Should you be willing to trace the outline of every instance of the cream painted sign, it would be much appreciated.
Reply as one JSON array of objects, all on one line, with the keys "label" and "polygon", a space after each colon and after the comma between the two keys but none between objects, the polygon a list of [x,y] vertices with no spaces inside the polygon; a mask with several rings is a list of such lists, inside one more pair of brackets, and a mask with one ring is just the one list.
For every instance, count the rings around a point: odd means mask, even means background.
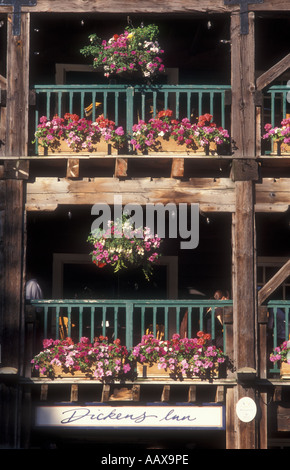
[{"label": "cream painted sign", "polygon": [[78,427],[97,428],[166,428],[203,429],[224,429],[224,407],[219,405],[189,406],[170,406],[166,405],[156,406],[122,406],[118,407],[95,404],[91,406],[40,406],[36,407],[35,423],[36,427],[55,427],[74,428]]}]

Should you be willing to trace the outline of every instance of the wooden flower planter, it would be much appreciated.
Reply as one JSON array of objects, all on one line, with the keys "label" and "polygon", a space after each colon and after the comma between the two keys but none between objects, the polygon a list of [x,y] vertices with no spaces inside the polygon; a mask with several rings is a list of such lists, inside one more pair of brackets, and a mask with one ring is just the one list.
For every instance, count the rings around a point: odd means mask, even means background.
[{"label": "wooden flower planter", "polygon": [[284,362],[282,363],[281,364],[280,371],[280,375],[281,379],[290,379],[290,364]]},{"label": "wooden flower planter", "polygon": [[[170,373],[168,370],[158,368],[157,364],[153,364],[151,365],[147,363],[142,363],[144,364],[137,363],[137,374],[138,378],[142,378],[168,380],[172,380]],[[219,378],[221,370],[218,365],[212,370],[208,370],[208,375],[206,378],[210,379]],[[192,380],[200,380],[200,376],[194,376],[189,379]],[[183,375],[184,378],[187,378],[186,375]]]},{"label": "wooden flower planter", "polygon": [[159,369],[156,363],[151,365],[148,363],[137,363],[137,374],[139,378],[157,378],[170,379],[169,372],[164,369]]},{"label": "wooden flower planter", "polygon": [[[161,149],[157,153],[166,155],[172,154],[177,155],[204,155],[202,156],[211,155],[217,155],[217,145],[214,143],[210,143],[209,148],[201,147],[196,143],[196,149],[187,148],[186,144],[178,144],[178,142],[173,139],[166,140],[161,138],[160,140],[161,144]],[[153,154],[157,152],[149,150],[148,153]]]},{"label": "wooden flower planter", "polygon": [[160,146],[154,149],[149,147],[144,151],[137,150],[137,155],[142,155],[149,154],[147,155],[168,156],[181,156],[188,155],[195,156],[193,155],[200,156],[212,156],[217,155],[217,145],[212,142],[207,148],[198,146],[196,143],[196,149],[189,148],[184,144],[178,144],[178,142],[173,139],[165,140],[167,139],[159,138]]},{"label": "wooden flower planter", "polygon": [[60,140],[60,146],[56,150],[48,149],[38,144],[38,155],[49,156],[70,156],[74,157],[83,156],[89,156],[98,155],[102,156],[111,155],[118,155],[118,149],[115,148],[109,143],[102,138],[101,138],[99,143],[95,144],[96,150],[91,152],[87,150],[76,151],[72,150],[64,140]]},{"label": "wooden flower planter", "polygon": [[64,372],[61,366],[54,366],[53,369],[54,372],[52,376],[46,373],[44,373],[44,374],[40,372],[39,377],[42,378],[52,378],[50,377],[57,378],[94,378],[93,374],[93,370],[91,376],[86,373],[79,371],[74,371],[73,373],[69,372]]},{"label": "wooden flower planter", "polygon": [[273,154],[279,156],[290,156],[290,145],[276,142],[274,142],[273,145]]}]

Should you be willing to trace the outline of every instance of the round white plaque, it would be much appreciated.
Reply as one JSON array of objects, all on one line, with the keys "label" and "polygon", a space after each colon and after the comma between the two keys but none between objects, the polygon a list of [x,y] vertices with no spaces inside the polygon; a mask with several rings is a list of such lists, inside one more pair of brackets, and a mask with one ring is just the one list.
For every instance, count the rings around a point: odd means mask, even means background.
[{"label": "round white plaque", "polygon": [[256,404],[254,400],[248,397],[243,397],[237,402],[236,407],[236,412],[239,419],[244,422],[248,422],[252,421],[255,417],[257,412],[257,409]]}]

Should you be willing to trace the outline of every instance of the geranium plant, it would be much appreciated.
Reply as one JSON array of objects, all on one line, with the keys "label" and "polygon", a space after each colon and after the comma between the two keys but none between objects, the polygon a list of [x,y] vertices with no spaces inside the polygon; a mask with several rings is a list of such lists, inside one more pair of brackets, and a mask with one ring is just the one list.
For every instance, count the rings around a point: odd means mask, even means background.
[{"label": "geranium plant", "polygon": [[284,144],[289,145],[290,143],[290,118],[286,118],[281,121],[281,125],[278,127],[274,127],[270,124],[269,123],[264,126],[264,128],[266,132],[262,137],[263,139],[275,142],[276,141],[280,144]]},{"label": "geranium plant", "polygon": [[199,146],[206,148],[212,142],[217,145],[221,145],[225,143],[229,143],[229,134],[226,129],[219,127],[212,121],[213,116],[209,114],[205,114],[199,117],[197,123],[192,123],[187,117],[180,120],[172,119],[172,110],[163,110],[158,113],[156,117],[151,119],[147,123],[141,119],[139,123],[134,125],[132,129],[132,136],[130,143],[135,149],[143,152],[149,149],[158,151],[162,149],[162,143],[161,139],[168,140],[172,139],[180,145],[185,145],[187,149],[191,149],[196,150]]},{"label": "geranium plant", "polygon": [[[56,115],[50,120],[45,116],[41,117],[35,133],[35,137],[38,141],[38,144],[45,148],[48,148],[52,150],[57,150],[60,145],[60,139],[64,137],[64,119]],[[32,142],[35,143],[35,140]]]},{"label": "geranium plant", "polygon": [[98,144],[102,138],[116,148],[120,148],[124,146],[126,142],[126,138],[124,130],[121,126],[116,127],[115,122],[105,118],[101,114],[94,122],[85,118],[80,118],[77,114],[65,113],[64,117],[54,116],[51,121],[45,116],[41,117],[40,122],[35,133],[35,137],[40,145],[53,151],[59,151],[62,139],[67,143],[69,148],[75,152],[86,150],[90,152],[96,151]]},{"label": "geranium plant", "polygon": [[281,363],[286,363],[290,364],[290,341],[284,341],[281,345],[276,347],[272,353],[270,354],[270,358],[269,358],[271,362],[276,363],[280,362]]},{"label": "geranium plant", "polygon": [[89,35],[90,45],[83,47],[80,52],[85,56],[93,56],[93,67],[102,67],[106,77],[125,72],[140,72],[145,78],[150,78],[164,70],[163,62],[161,56],[164,52],[161,48],[158,41],[159,30],[157,26],[153,24],[146,26],[142,26],[135,28],[129,25],[122,34],[114,34],[109,40],[101,39],[95,34]]},{"label": "geranium plant", "polygon": [[132,267],[141,267],[146,279],[149,280],[152,273],[153,265],[160,256],[159,251],[161,240],[157,235],[152,235],[150,229],[147,227],[136,228],[130,221],[128,216],[123,214],[122,219],[112,220],[108,221],[108,228],[105,230],[97,229],[90,233],[88,240],[93,246],[93,250],[91,253],[93,263],[99,267],[110,266],[113,268],[115,273],[125,268]]},{"label": "geranium plant", "polygon": [[62,372],[74,374],[79,371],[83,372],[88,376],[103,381],[110,381],[116,379],[122,379],[131,375],[132,369],[128,359],[129,354],[126,346],[122,346],[119,339],[109,344],[107,337],[100,336],[91,343],[88,338],[82,337],[78,343],[74,343],[70,338],[63,340],[44,339],[43,344],[44,350],[34,357],[31,362],[34,371],[38,371],[43,374],[55,377],[55,366],[60,367]]},{"label": "geranium plant", "polygon": [[159,369],[165,369],[172,378],[179,379],[185,376],[189,378],[194,377],[198,377],[203,378],[207,377],[209,373],[214,371],[218,365],[225,363],[227,357],[220,348],[210,344],[211,336],[199,330],[196,338],[180,338],[180,334],[174,334],[171,340],[166,341],[158,340],[151,335],[147,335],[143,336],[142,340],[138,345],[134,347],[131,353],[131,359],[141,363],[142,364],[147,363],[150,365],[156,363]]}]

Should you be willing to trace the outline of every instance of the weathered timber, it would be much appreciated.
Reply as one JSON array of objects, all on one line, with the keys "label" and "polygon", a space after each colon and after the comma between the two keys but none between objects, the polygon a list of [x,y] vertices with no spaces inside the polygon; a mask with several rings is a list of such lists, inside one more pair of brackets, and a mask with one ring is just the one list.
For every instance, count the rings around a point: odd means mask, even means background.
[{"label": "weathered timber", "polygon": [[161,398],[161,402],[168,402],[170,399],[170,385],[164,385],[162,392]]},{"label": "weathered timber", "polygon": [[122,200],[123,204],[132,203],[144,204],[161,202],[165,204],[170,203],[185,203],[192,202],[217,205],[219,204],[228,206],[234,203],[234,183],[229,180],[201,179],[194,179],[187,182],[183,182],[172,178],[152,180],[148,178],[125,181],[113,180],[109,178],[99,178],[93,181],[80,181],[61,179],[37,178],[35,182],[27,184],[27,208],[38,207],[55,204],[88,204],[103,203],[114,204],[114,199],[116,195],[122,195]]},{"label": "weathered timber", "polygon": [[[258,336],[259,340],[258,346],[259,368],[259,377],[263,379],[267,379],[267,324],[268,322],[267,307],[258,307]],[[267,444],[268,439],[267,424],[268,407],[267,403],[268,397],[267,391],[261,390],[259,397],[259,408],[261,411],[261,416],[259,421],[260,443],[260,449],[267,449],[268,443]]]},{"label": "weathered timber", "polygon": [[262,305],[265,300],[281,285],[286,278],[290,276],[290,258],[275,275],[259,290],[258,295],[258,305]]},{"label": "weathered timber", "polygon": [[30,35],[30,14],[21,14],[21,33],[18,37],[13,35],[12,26],[12,19],[10,14],[7,29],[7,89],[6,112],[6,128],[5,151],[5,156],[18,156],[27,155],[28,149],[28,119],[29,93],[29,53],[30,43],[29,39]]},{"label": "weathered timber", "polygon": [[[234,343],[235,347],[234,356],[236,370],[246,367],[256,368],[255,359],[255,291],[255,248],[254,203],[254,193],[253,182],[247,181],[245,182],[236,182],[236,211],[232,217],[232,269],[233,275],[232,279],[233,287],[233,321]],[[244,423],[239,420],[237,422],[237,433],[235,437],[236,447],[240,449],[254,449],[256,444],[255,433],[255,420],[249,423]],[[238,386],[235,390],[235,397],[236,401],[245,396],[245,391],[242,386]],[[251,389],[246,392],[251,398],[255,391]]]},{"label": "weathered timber", "polygon": [[290,430],[290,408],[285,406],[278,406],[277,411],[277,431],[280,432],[289,432]]},{"label": "weathered timber", "polygon": [[257,161],[252,159],[234,159],[232,163],[231,176],[232,180],[235,181],[247,181],[251,180],[254,181],[258,181],[259,177],[259,169]]},{"label": "weathered timber", "polygon": [[5,180],[5,209],[4,222],[3,243],[4,287],[3,301],[1,305],[3,312],[1,312],[2,324],[2,336],[1,340],[2,348],[2,364],[19,369],[20,349],[20,335],[23,331],[22,324],[24,318],[23,305],[23,293],[22,274],[24,250],[23,248],[24,234],[24,189],[22,180]]},{"label": "weathered timber", "polygon": [[[104,203],[113,204],[115,195],[122,195],[122,200],[124,204],[135,202],[141,204],[161,202],[165,204],[169,202],[176,203],[199,203],[202,210],[206,212],[214,211],[235,212],[235,184],[232,180],[225,178],[193,178],[188,181],[182,181],[171,178],[161,178],[155,179],[145,178],[123,181],[110,178],[98,178],[90,180],[73,180],[53,178],[36,178],[35,182],[27,183],[27,191],[26,210],[54,210],[58,204],[87,204]],[[264,178],[261,183],[256,184],[255,210],[261,212],[281,212],[286,211],[290,203],[290,178]]]},{"label": "weathered timber", "polygon": [[182,178],[184,175],[184,159],[182,158],[172,159],[171,173],[171,177],[176,178]]},{"label": "weathered timber", "polygon": [[78,384],[71,384],[71,388],[70,399],[71,402],[77,402],[78,400]]},{"label": "weathered timber", "polygon": [[251,11],[249,14],[249,34],[245,35],[240,35],[240,23],[238,15],[232,15],[231,20],[231,42],[232,46],[231,63],[232,108],[231,115],[231,134],[234,140],[233,149],[233,153],[234,157],[255,158],[255,90],[254,29],[254,15]]},{"label": "weathered timber", "polygon": [[290,53],[268,70],[257,78],[256,82],[256,86],[257,90],[262,90],[271,83],[288,69],[290,68]]},{"label": "weathered timber", "polygon": [[[22,7],[22,12],[34,12],[61,13],[65,12],[82,13],[88,12],[103,13],[109,12],[116,13],[118,12],[126,14],[129,12],[134,13],[140,12],[141,13],[192,13],[227,13],[233,11],[239,11],[239,6],[226,6],[223,0],[205,0],[201,3],[200,0],[194,0],[189,3],[184,0],[171,0],[168,2],[164,0],[159,1],[155,0],[144,0],[141,2],[136,2],[132,0],[110,2],[93,0],[38,0],[36,7]],[[264,0],[264,4],[254,4],[249,6],[251,11],[290,11],[289,0]],[[7,12],[11,12],[11,7],[2,6],[0,11]]]}]

